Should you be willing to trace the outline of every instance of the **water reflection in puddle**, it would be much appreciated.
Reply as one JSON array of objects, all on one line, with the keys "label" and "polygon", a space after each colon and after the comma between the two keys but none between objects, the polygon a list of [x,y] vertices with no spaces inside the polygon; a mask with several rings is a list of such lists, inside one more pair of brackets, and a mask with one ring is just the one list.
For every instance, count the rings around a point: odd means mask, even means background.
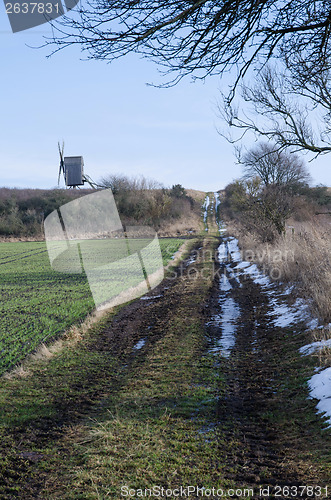
[{"label": "water reflection in puddle", "polygon": [[235,344],[236,323],[240,315],[240,310],[238,305],[232,297],[227,297],[221,307],[223,311],[219,314],[214,315],[210,322],[206,325],[209,326],[216,327],[220,329],[222,336],[218,339],[213,339],[213,346],[209,350],[209,352],[215,354],[220,353],[224,357],[228,358]]},{"label": "water reflection in puddle", "polygon": [[[215,314],[207,324],[207,328],[209,327],[212,333],[211,337],[211,345],[208,352],[214,354],[219,354],[224,357],[228,358],[235,344],[236,338],[236,333],[237,321],[240,315],[240,309],[238,304],[230,295],[232,287],[227,275],[224,271],[220,278],[219,285],[220,296],[218,301],[220,309],[219,313]],[[218,249],[218,255],[220,263],[223,263],[227,260],[229,251],[228,245],[222,242]],[[232,252],[237,251],[233,244]]]}]

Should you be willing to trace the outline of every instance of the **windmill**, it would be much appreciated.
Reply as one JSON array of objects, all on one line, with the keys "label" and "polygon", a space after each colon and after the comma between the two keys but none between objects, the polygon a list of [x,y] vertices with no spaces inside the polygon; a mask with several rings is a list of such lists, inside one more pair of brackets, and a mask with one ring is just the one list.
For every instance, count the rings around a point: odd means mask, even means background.
[{"label": "windmill", "polygon": [[82,156],[76,156],[64,157],[64,141],[61,148],[59,141],[58,143],[58,147],[60,159],[59,171],[58,178],[58,183],[59,185],[61,174],[62,174],[64,178],[65,184],[67,187],[76,189],[76,187],[83,186],[86,182],[94,189],[101,187],[97,184],[88,176],[84,174],[84,162]]},{"label": "windmill", "polygon": [[58,143],[58,148],[60,157],[60,161],[58,179],[58,186],[60,182],[61,172],[63,175],[65,179],[65,167],[63,155],[64,153],[64,140],[62,143],[62,147],[61,149],[59,141]]}]

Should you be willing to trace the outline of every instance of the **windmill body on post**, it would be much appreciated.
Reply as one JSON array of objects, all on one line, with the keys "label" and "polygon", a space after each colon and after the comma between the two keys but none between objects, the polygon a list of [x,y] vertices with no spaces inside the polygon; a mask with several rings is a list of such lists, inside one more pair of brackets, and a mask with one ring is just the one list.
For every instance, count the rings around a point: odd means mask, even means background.
[{"label": "windmill body on post", "polygon": [[71,187],[81,186],[84,185],[84,162],[82,156],[74,156],[72,157],[64,157],[64,174],[66,186]]},{"label": "windmill body on post", "polygon": [[62,148],[60,147],[60,143],[58,143],[58,147],[60,158],[60,162],[58,180],[59,185],[61,174],[62,174],[64,178],[66,187],[70,187],[74,188],[79,186],[83,186],[86,181],[88,181],[84,175],[84,164],[83,157],[81,156],[64,157],[64,141],[62,144]]},{"label": "windmill body on post", "polygon": [[61,174],[63,175],[66,187],[73,188],[77,187],[82,186],[86,183],[93,189],[98,189],[103,187],[94,182],[89,176],[84,174],[84,162],[82,156],[76,156],[64,157],[64,142],[62,142],[62,149],[59,142],[58,147],[60,157],[60,161],[58,179],[58,185],[60,182]]}]

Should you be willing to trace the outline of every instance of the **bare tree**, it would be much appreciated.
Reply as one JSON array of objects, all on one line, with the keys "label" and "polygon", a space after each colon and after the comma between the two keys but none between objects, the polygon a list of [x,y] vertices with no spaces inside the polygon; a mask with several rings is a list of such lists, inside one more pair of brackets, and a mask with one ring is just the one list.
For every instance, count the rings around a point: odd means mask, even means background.
[{"label": "bare tree", "polygon": [[323,64],[312,64],[297,56],[291,57],[283,56],[283,66],[279,61],[277,66],[267,65],[259,74],[253,85],[242,85],[242,99],[251,106],[252,111],[249,115],[246,108],[245,112],[239,111],[239,107],[233,103],[229,103],[227,97],[223,96],[223,105],[220,110],[223,117],[229,125],[240,132],[238,139],[228,138],[232,142],[240,141],[247,132],[253,132],[256,137],[264,137],[275,142],[276,148],[280,151],[289,148],[293,151],[312,152],[315,157],[321,154],[325,154],[331,151],[331,75],[328,60],[324,60]]},{"label": "bare tree", "polygon": [[220,74],[234,65],[239,69],[238,80],[259,57],[264,61],[284,50],[286,54],[299,53],[304,54],[305,60],[315,64],[324,60],[330,49],[331,8],[329,0],[292,0],[285,3],[280,0],[147,0],[88,0],[76,13],[73,17],[67,16],[53,23],[55,28],[54,38],[45,43],[55,44],[54,52],[76,43],[91,58],[111,61],[132,52],[136,52],[154,59],[165,68],[176,73],[171,83],[176,83],[182,76],[193,73],[195,78],[203,78],[211,74]]},{"label": "bare tree", "polygon": [[123,175],[119,174],[110,174],[110,175],[103,177],[99,182],[100,186],[104,188],[111,188],[114,195],[120,192],[129,191],[131,188],[131,183],[129,178]]},{"label": "bare tree", "polygon": [[249,179],[254,179],[257,175],[261,180],[265,187],[273,186],[286,187],[294,187],[306,184],[310,181],[310,176],[303,160],[297,154],[286,151],[279,151],[272,143],[261,142],[246,152],[243,156],[242,161],[244,168],[245,177]]},{"label": "bare tree", "polygon": [[260,228],[260,236],[266,241],[273,241],[273,230],[276,230],[277,234],[280,235],[284,234],[286,229],[286,222],[293,212],[293,197],[289,195],[289,193],[280,186],[270,186],[267,188],[263,189],[259,197],[255,199],[251,209],[251,215],[252,221],[254,221],[257,229]]},{"label": "bare tree", "polygon": [[152,179],[148,179],[143,176],[133,177],[129,177],[123,174],[110,174],[104,177],[100,180],[99,185],[104,188],[111,188],[113,193],[113,194],[129,192],[129,191],[134,192],[162,189],[162,184],[157,181]]},{"label": "bare tree", "polygon": [[277,236],[285,233],[286,223],[293,211],[293,205],[294,197],[285,189],[281,186],[275,185],[264,186],[261,182],[260,178],[254,178],[248,179],[241,179],[232,183],[225,188],[225,195],[224,208],[230,217],[239,221],[249,231],[253,232],[263,241],[273,241]]}]

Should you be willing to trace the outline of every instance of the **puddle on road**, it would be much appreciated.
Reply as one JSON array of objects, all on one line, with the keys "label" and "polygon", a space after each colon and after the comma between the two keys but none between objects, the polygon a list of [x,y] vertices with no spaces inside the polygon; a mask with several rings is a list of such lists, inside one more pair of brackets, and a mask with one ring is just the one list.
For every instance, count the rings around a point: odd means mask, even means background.
[{"label": "puddle on road", "polygon": [[[225,271],[220,278],[218,286],[220,294],[219,295],[218,301],[220,312],[212,316],[211,320],[205,325],[210,329],[211,333],[210,345],[208,352],[212,354],[219,354],[224,357],[228,358],[235,344],[237,321],[240,315],[240,309],[238,304],[233,298],[229,296],[233,288]],[[221,264],[227,262],[229,255],[229,250],[227,242],[222,242],[218,249],[218,257]],[[232,270],[227,269],[228,272]],[[219,337],[217,334],[219,332]]]},{"label": "puddle on road", "polygon": [[209,196],[207,195],[206,197],[203,205],[202,208],[204,211],[203,219],[206,226],[205,231],[208,232],[208,227],[207,223],[208,215],[208,209],[210,202]]},{"label": "puddle on road", "polygon": [[238,243],[238,240],[234,238],[230,238],[227,244],[228,245],[228,249],[231,256],[231,260],[235,262],[237,261],[240,262],[241,260],[241,255]]},{"label": "puddle on road", "polygon": [[222,242],[218,249],[218,259],[220,263],[225,263],[227,259],[228,255],[228,251],[226,242]]},{"label": "puddle on road", "polygon": [[215,354],[219,353],[224,357],[228,358],[235,344],[236,323],[240,315],[240,310],[238,305],[233,298],[227,297],[221,306],[222,310],[220,314],[214,315],[210,322],[207,323],[207,326],[215,327],[219,328],[222,334],[221,338],[217,339],[213,338],[213,346],[209,348],[209,353]]}]

